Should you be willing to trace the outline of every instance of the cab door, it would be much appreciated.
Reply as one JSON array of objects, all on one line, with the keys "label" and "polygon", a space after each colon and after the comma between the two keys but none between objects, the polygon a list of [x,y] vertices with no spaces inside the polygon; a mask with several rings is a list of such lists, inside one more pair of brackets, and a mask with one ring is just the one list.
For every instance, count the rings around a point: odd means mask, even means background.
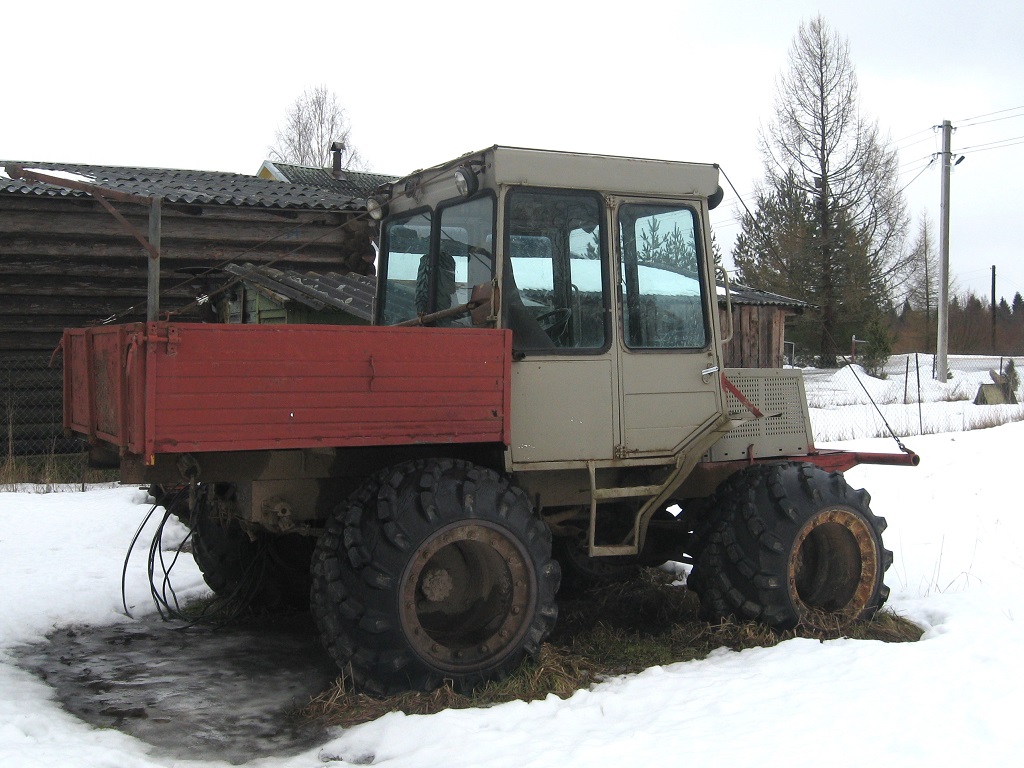
[{"label": "cab door", "polygon": [[512,329],[514,358],[512,366],[512,460],[518,464],[590,461],[613,460],[617,436],[617,377],[615,348],[612,339],[612,295],[604,201],[597,192],[566,189],[512,187],[504,192],[501,304],[503,327]]},{"label": "cab door", "polygon": [[617,288],[618,449],[620,458],[671,454],[681,451],[690,442],[712,427],[721,409],[721,390],[719,384],[719,351],[716,343],[717,299],[710,276],[701,209],[697,203],[624,199],[613,200],[615,269]]}]

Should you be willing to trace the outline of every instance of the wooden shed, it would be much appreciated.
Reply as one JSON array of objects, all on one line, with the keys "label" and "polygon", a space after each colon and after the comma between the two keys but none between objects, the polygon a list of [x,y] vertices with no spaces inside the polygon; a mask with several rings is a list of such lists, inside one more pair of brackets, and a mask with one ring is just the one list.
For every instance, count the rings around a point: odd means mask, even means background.
[{"label": "wooden shed", "polygon": [[[802,301],[736,284],[730,284],[730,297],[734,335],[724,348],[724,363],[726,367],[782,368],[785,360],[784,340],[787,320],[813,307]],[[721,284],[718,288],[720,319],[724,335],[730,327],[724,288]]]},{"label": "wooden shed", "polygon": [[[136,236],[149,234],[152,206],[124,199],[159,199],[161,317],[202,320],[205,307],[194,302],[206,283],[196,275],[233,261],[322,273],[373,272],[372,226],[358,212],[363,194],[392,177],[353,172],[322,186],[218,172],[0,160],[0,428],[5,446],[13,445],[16,454],[44,453],[73,448],[61,438],[61,378],[58,354],[49,365],[64,328],[146,319],[148,257]],[[98,199],[97,191],[120,219]],[[51,183],[38,181],[58,177]]]}]

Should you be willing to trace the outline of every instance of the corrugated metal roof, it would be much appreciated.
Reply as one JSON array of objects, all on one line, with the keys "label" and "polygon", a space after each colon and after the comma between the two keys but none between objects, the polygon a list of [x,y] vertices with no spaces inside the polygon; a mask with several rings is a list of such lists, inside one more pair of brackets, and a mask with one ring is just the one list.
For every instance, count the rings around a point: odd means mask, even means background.
[{"label": "corrugated metal roof", "polygon": [[294,270],[280,270],[267,266],[245,263],[227,265],[223,269],[258,289],[271,292],[278,301],[296,301],[317,311],[331,308],[346,312],[367,322],[371,322],[376,281],[376,277],[359,275],[352,273],[343,274],[331,272],[324,274],[313,272],[300,273]]},{"label": "corrugated metal roof", "polygon": [[[804,309],[813,308],[813,305],[806,302],[766,291],[762,291],[735,283],[730,283],[731,300],[733,304],[742,305],[775,306],[789,307],[800,311]],[[724,301],[724,286],[720,284],[718,288],[718,295],[720,303]]]},{"label": "corrugated metal roof", "polygon": [[[165,202],[191,204],[215,204],[258,207],[342,210],[361,207],[360,192],[305,183],[270,180],[248,175],[214,171],[108,166],[66,163],[0,160],[0,168],[16,165],[45,174],[71,174],[74,178],[112,190],[150,197],[161,197]],[[0,173],[0,193],[34,194],[41,196],[83,196],[87,194],[55,185],[11,179]]]},{"label": "corrugated metal roof", "polygon": [[364,196],[380,185],[396,181],[398,177],[352,170],[345,170],[343,179],[335,179],[330,169],[267,160],[263,166],[278,179],[294,183],[320,187],[358,196]]}]

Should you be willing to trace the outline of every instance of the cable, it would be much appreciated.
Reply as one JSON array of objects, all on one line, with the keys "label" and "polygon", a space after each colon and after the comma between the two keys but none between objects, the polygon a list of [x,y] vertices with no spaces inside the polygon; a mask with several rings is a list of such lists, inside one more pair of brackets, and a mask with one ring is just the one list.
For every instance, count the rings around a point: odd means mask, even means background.
[{"label": "cable", "polygon": [[186,629],[201,624],[224,625],[236,619],[249,608],[262,585],[269,551],[266,539],[259,539],[257,548],[231,593],[221,596],[206,605],[198,615],[191,618],[185,615],[172,583],[171,574],[179,558],[193,539],[199,515],[206,513],[200,504],[190,515],[188,533],[174,549],[174,555],[169,564],[164,557],[163,536],[167,521],[173,516],[178,516],[182,506],[191,494],[191,486],[182,486],[160,495],[154,502],[138,527],[131,541],[123,563],[121,582],[122,605],[126,616],[134,617],[127,605],[126,586],[129,559],[142,532],[158,508],[164,506],[165,510],[150,541],[147,560],[147,575],[150,587],[150,594],[158,613],[163,621],[178,620],[186,623],[175,629]]},{"label": "cable", "polygon": [[934,136],[927,136],[919,140],[903,146],[897,145],[897,150],[904,150],[917,145],[923,143],[934,140]]},{"label": "cable", "polygon": [[964,120],[952,121],[958,123],[966,123],[986,117],[1012,111],[1024,109],[1024,105],[1008,108],[963,119]]},{"label": "cable", "polygon": [[126,579],[130,556],[144,528],[160,504],[155,502],[138,527],[130,543],[123,562],[121,581],[122,603],[126,617],[133,617],[127,605],[126,594]]},{"label": "cable", "polygon": [[1024,113],[1007,116],[1006,117],[996,118],[989,120],[959,126],[959,128],[967,128],[974,127],[1000,121],[1024,117]]},{"label": "cable", "polygon": [[934,160],[938,153],[931,153],[907,162],[898,167],[901,173],[904,169],[910,169],[910,171],[916,170],[916,168],[910,168],[910,166],[914,166],[918,163],[927,160],[929,164]]},{"label": "cable", "polygon": [[[929,127],[916,131],[903,137],[894,143],[898,145],[907,139],[911,138],[918,135],[918,134],[927,132],[932,133],[934,132],[934,128],[930,126]],[[914,143],[920,143],[919,141]]]},{"label": "cable", "polygon": [[[871,404],[875,409],[889,433],[896,443],[901,452],[910,455],[916,455],[915,452],[907,448],[891,426],[858,374],[852,360],[844,354],[839,353],[839,357],[845,362],[859,385],[860,385]],[[838,351],[840,348],[833,335],[828,329],[823,327],[822,329],[827,336]]]},{"label": "cable", "polygon": [[[1024,140],[1024,135],[1013,137],[965,147],[958,150],[958,153],[962,153],[970,151],[976,151],[982,148],[1001,148],[995,145],[1001,145],[1010,142],[1020,143],[1021,140]],[[1007,146],[1011,146],[1014,144],[1007,144]]]},{"label": "cable", "polygon": [[1012,144],[1007,144],[1002,146],[990,147],[983,149],[972,150],[971,153],[975,154],[979,152],[988,151],[995,149],[1000,149],[1008,147],[1015,146],[1020,144],[1024,144],[1024,141],[1019,141]]},{"label": "cable", "polygon": [[898,194],[903,192],[905,190],[915,181],[934,163],[935,158],[934,155],[930,162],[920,169],[920,171],[910,181],[898,190]]}]

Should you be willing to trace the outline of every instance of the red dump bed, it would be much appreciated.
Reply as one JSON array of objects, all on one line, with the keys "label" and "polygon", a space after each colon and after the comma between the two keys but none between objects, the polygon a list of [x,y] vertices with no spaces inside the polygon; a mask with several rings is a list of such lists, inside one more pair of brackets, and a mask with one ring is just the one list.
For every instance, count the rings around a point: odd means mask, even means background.
[{"label": "red dump bed", "polygon": [[401,445],[419,443],[509,442],[511,336],[509,331],[483,329],[404,328],[306,325],[234,325],[161,322],[66,330],[63,338],[65,427],[88,436],[91,442],[103,441],[151,461],[156,453]]}]

